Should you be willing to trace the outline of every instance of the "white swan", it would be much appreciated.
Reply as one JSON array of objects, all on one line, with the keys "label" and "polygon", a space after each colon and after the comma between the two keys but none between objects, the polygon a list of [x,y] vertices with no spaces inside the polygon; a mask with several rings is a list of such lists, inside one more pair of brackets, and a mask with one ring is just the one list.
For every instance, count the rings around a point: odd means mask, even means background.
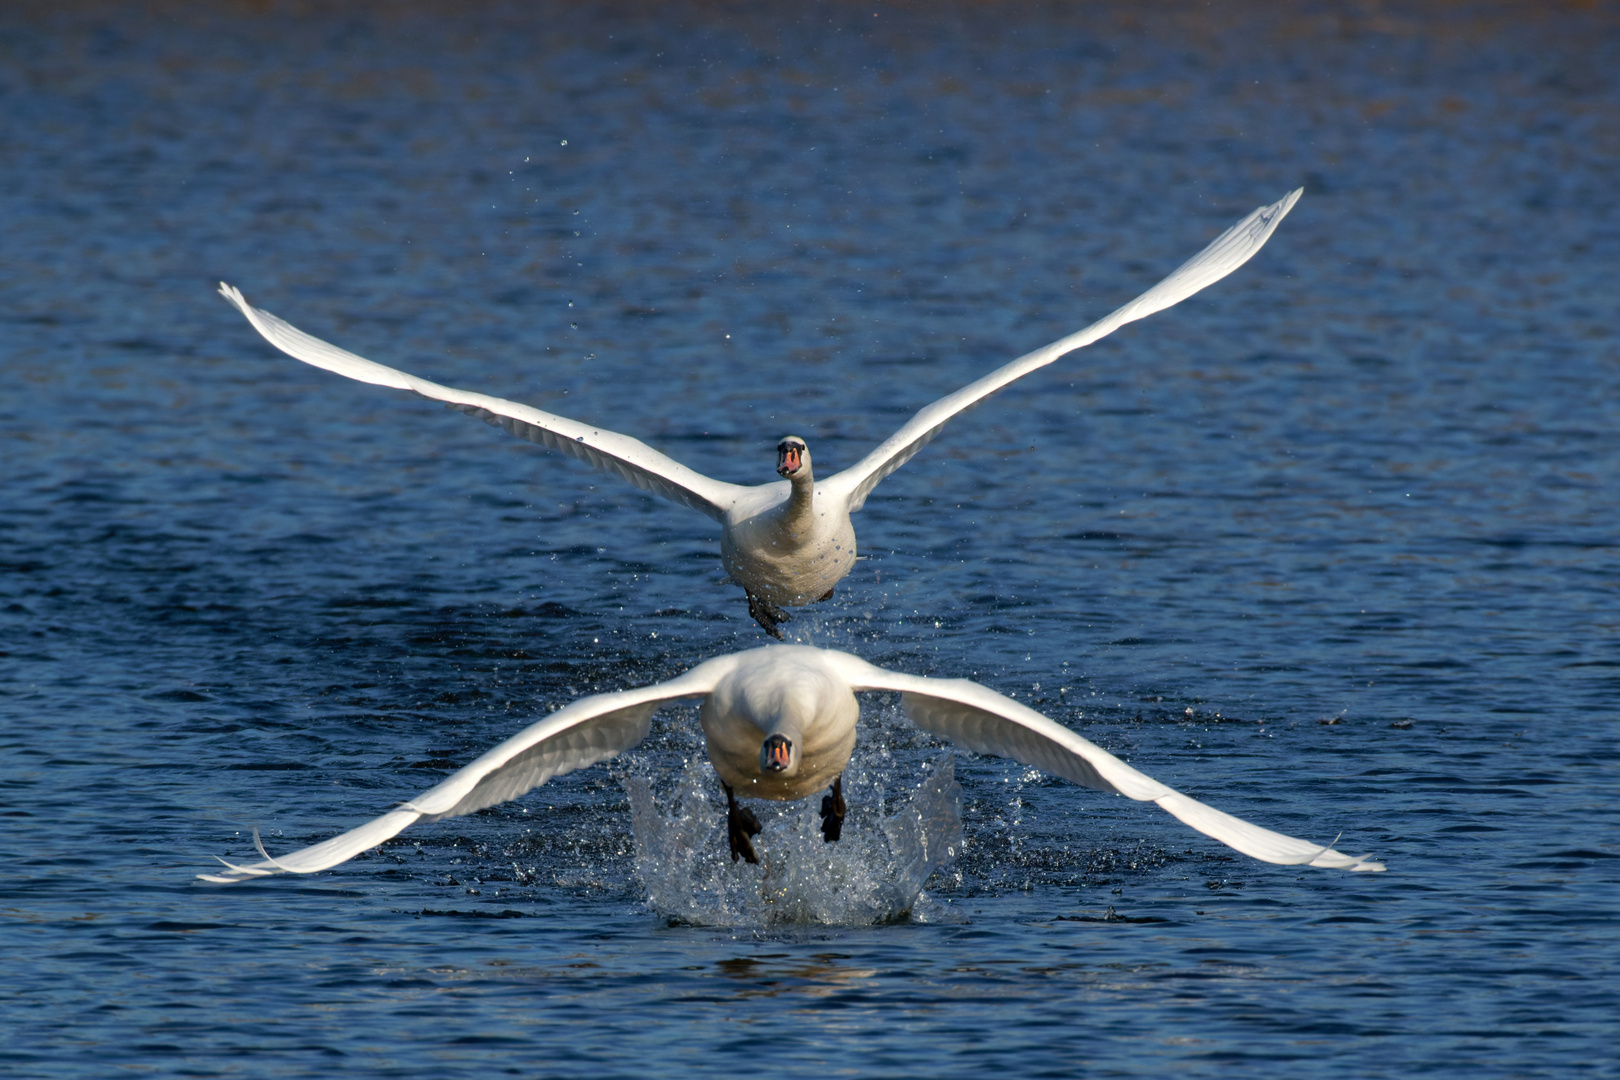
[{"label": "white swan", "polygon": [[761,827],[733,795],[788,801],[831,786],[821,806],[826,839],[836,841],[844,812],[838,781],[854,747],[858,691],[900,691],[905,710],[916,726],[978,753],[1006,757],[1092,788],[1155,803],[1198,831],[1260,861],[1381,872],[1385,866],[1268,830],[1203,804],[1156,781],[1064,727],[1013,700],[969,680],[928,678],[886,671],[843,652],[793,645],[761,647],[712,659],[665,683],[634,690],[595,695],[576,701],[514,735],[429,790],[370,823],[289,855],[271,858],[253,834],[265,861],[198,877],[227,884],[279,872],[308,873],[330,868],[392,837],[416,821],[463,815],[512,799],[550,779],[608,759],[637,745],[649,733],[651,716],[662,705],[677,699],[702,697],[700,716],[709,756],[728,793],[731,856],[756,861],[750,839]]},{"label": "white swan", "polygon": [[722,523],[722,561],[730,577],[746,590],[751,614],[770,635],[782,637],[776,624],[789,618],[782,608],[826,599],[855,563],[856,543],[850,515],[861,509],[871,490],[936,436],[946,422],[1009,383],[1130,323],[1176,304],[1231,273],[1258,252],[1301,195],[1302,188],[1250,214],[1151,289],[1091,326],[1019,358],[923,409],[858,463],[816,484],[805,440],[790,435],[779,442],[777,472],[787,481],[751,486],[730,484],[699,474],[635,439],[503,399],[443,386],[365,359],[309,335],[273,315],[249,305],[239,290],[222,282],[220,291],[272,345],[297,359],[359,381],[415,391],[623,478],[640,488],[698,510]]}]

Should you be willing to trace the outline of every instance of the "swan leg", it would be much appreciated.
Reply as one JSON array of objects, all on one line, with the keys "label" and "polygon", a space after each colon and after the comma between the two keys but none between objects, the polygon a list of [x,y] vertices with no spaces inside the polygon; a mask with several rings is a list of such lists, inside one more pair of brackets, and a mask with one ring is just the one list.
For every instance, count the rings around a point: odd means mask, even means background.
[{"label": "swan leg", "polygon": [[728,808],[727,826],[731,855],[734,864],[741,857],[751,864],[757,864],[759,860],[750,839],[761,831],[762,827],[753,812],[736,801],[732,787],[721,782],[727,796]]},{"label": "swan leg", "polygon": [[750,614],[767,633],[781,641],[783,635],[778,628],[778,624],[790,621],[791,616],[785,611],[769,601],[756,595],[751,591],[746,590]]},{"label": "swan leg", "polygon": [[835,779],[829,794],[823,797],[821,806],[822,828],[825,843],[839,841],[847,807],[841,791],[841,775]]},{"label": "swan leg", "polygon": [[835,587],[828,589],[825,593],[818,597],[817,602],[824,602],[831,599],[834,595],[835,591]]}]

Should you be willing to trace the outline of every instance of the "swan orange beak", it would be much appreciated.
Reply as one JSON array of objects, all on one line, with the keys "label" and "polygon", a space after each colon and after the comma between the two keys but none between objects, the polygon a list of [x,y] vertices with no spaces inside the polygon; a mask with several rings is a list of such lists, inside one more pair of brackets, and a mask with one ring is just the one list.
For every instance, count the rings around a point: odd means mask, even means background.
[{"label": "swan orange beak", "polygon": [[782,772],[789,768],[791,761],[791,742],[781,735],[773,735],[765,741],[762,747],[761,756],[762,767],[768,772]]},{"label": "swan orange beak", "polygon": [[789,444],[783,444],[778,447],[779,455],[778,473],[785,477],[790,476],[801,468],[802,460],[802,448],[798,446]]}]

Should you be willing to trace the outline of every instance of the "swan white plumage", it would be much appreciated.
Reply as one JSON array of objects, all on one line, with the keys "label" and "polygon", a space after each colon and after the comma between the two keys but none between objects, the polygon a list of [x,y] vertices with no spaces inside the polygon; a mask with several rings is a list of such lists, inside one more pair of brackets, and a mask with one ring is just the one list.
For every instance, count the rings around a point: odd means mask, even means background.
[{"label": "swan white plumage", "polygon": [[633,438],[499,398],[440,385],[366,359],[311,336],[266,311],[252,307],[237,288],[221,282],[220,291],[271,345],[299,360],[358,381],[414,391],[619,476],[642,489],[699,511],[722,523],[722,562],[731,578],[746,590],[751,614],[770,635],[782,637],[776,624],[789,618],[782,608],[823,600],[855,564],[856,542],[850,515],[861,509],[872,489],[929,443],[949,420],[1015,380],[1122,327],[1182,301],[1233,272],[1260,250],[1303,192],[1300,188],[1273,204],[1256,209],[1154,287],[1090,326],[1019,358],[926,407],[858,463],[816,484],[804,440],[789,435],[778,445],[778,481],[755,486],[731,484],[702,475]]},{"label": "swan white plumage", "polygon": [[336,837],[285,856],[272,857],[260,846],[265,861],[198,876],[211,882],[230,883],[280,872],[309,873],[330,868],[396,835],[412,823],[462,815],[513,799],[550,779],[608,759],[637,745],[648,734],[652,715],[660,706],[678,699],[703,698],[700,717],[710,759],[728,792],[731,853],[754,859],[750,840],[760,825],[731,795],[791,801],[832,785],[821,807],[828,840],[835,840],[844,812],[837,784],[853,749],[858,710],[854,692],[899,691],[906,712],[918,727],[974,752],[1012,759],[1094,789],[1155,803],[1192,828],[1258,860],[1280,864],[1382,872],[1384,865],[1269,830],[1213,808],[1159,783],[1081,736],[1016,701],[969,680],[928,678],[888,671],[842,652],[795,645],[761,647],[712,659],[667,682],[643,688],[582,698],[518,732],[429,790],[375,820]]}]

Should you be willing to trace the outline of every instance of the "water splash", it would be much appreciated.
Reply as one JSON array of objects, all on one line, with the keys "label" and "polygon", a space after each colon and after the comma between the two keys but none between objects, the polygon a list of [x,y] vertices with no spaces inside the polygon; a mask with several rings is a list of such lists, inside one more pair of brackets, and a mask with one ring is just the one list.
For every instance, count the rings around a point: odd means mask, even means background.
[{"label": "water splash", "polygon": [[730,861],[723,804],[718,801],[719,786],[706,762],[692,761],[664,803],[676,807],[670,816],[660,811],[650,783],[638,775],[626,778],[636,848],[635,863],[650,909],[673,920],[710,926],[868,925],[918,916],[922,887],[933,870],[955,858],[962,848],[961,789],[955,778],[953,758],[948,753],[930,763],[929,774],[893,815],[885,816],[882,782],[858,768],[845,771],[844,792],[850,807],[840,842],[829,844],[822,839],[817,798],[788,803],[751,803],[764,828],[753,841],[762,861],[757,865]]}]

